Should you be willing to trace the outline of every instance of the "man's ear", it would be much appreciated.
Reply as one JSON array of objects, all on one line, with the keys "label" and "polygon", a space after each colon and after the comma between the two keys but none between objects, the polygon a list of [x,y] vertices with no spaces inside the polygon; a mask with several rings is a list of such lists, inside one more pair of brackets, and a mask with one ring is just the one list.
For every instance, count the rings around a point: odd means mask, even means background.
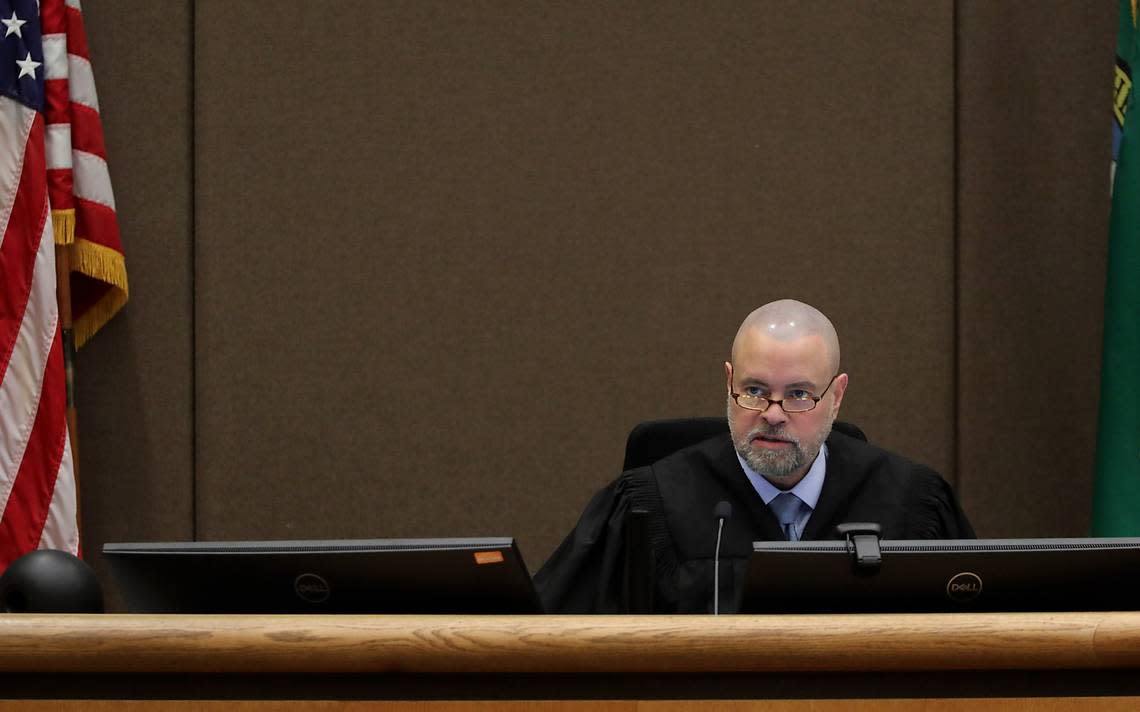
[{"label": "man's ear", "polygon": [[848,384],[848,374],[842,373],[837,375],[832,387],[832,392],[834,396],[833,413],[837,415]]},{"label": "man's ear", "polygon": [[724,364],[725,369],[726,381],[726,388],[728,395],[731,395],[733,389],[732,382],[733,375],[732,366],[731,362],[727,361]]}]

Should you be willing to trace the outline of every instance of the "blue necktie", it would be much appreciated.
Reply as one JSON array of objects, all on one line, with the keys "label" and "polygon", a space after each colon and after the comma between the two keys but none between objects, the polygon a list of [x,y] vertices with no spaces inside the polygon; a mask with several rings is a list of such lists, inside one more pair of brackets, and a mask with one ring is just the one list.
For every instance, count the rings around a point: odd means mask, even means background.
[{"label": "blue necktie", "polygon": [[797,522],[801,515],[806,504],[795,495],[789,492],[783,492],[774,498],[769,505],[781,525],[787,540],[792,541],[799,541],[800,533],[797,529]]}]

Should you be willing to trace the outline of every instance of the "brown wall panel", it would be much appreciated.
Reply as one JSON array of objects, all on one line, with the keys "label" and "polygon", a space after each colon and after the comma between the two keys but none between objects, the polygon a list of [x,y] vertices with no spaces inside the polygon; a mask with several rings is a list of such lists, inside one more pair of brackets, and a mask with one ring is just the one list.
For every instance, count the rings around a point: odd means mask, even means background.
[{"label": "brown wall panel", "polygon": [[102,571],[97,553],[104,542],[192,538],[193,474],[191,220],[190,3],[184,2],[153,3],[146,0],[84,3],[84,17],[97,84],[110,168],[130,284],[129,305],[81,350],[77,357],[79,469],[85,550]]},{"label": "brown wall panel", "polygon": [[1116,7],[1076,0],[1028,7],[1009,3],[965,2],[959,4],[959,118],[960,368],[959,483],[963,501],[980,532],[990,536],[1087,535],[1095,445],[1105,255],[1108,236],[1111,72],[1115,38]]},{"label": "brown wall panel", "polygon": [[[317,5],[211,2],[196,7],[197,423],[198,531],[200,538],[514,534],[536,568],[566,531],[592,491],[618,473],[626,430],[641,419],[724,411],[721,365],[738,321],[753,307],[776,297],[798,296],[831,313],[840,330],[852,383],[845,417],[862,424],[875,439],[949,472],[953,465],[953,15],[948,4],[718,3],[555,4],[418,2],[339,3],[335,14]],[[902,408],[888,394],[921,390],[933,406]]]}]

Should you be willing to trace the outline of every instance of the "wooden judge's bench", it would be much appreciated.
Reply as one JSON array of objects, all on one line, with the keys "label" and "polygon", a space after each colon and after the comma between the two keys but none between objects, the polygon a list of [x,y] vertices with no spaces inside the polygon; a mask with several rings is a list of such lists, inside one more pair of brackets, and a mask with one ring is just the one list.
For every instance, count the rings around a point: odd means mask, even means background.
[{"label": "wooden judge's bench", "polygon": [[0,709],[87,710],[388,710],[745,710],[824,712],[831,710],[1140,710],[1140,612],[1077,613],[666,616],[348,616],[143,615],[0,615]]}]

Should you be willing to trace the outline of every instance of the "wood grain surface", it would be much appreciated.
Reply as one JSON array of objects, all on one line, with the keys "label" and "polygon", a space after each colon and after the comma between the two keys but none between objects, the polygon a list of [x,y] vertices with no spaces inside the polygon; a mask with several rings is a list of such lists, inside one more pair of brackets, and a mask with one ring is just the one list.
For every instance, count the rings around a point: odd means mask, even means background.
[{"label": "wood grain surface", "polygon": [[500,673],[878,671],[1088,669],[1140,667],[1140,613],[926,614],[741,616],[400,616],[42,615],[0,615],[0,672],[245,672]]}]

